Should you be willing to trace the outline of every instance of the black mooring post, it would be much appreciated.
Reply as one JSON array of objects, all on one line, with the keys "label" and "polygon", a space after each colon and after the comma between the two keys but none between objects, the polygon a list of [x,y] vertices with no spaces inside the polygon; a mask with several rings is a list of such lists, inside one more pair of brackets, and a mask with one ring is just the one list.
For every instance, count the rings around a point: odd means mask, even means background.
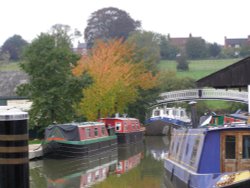
[{"label": "black mooring post", "polygon": [[28,114],[19,110],[15,109],[0,109],[0,188],[29,188],[29,170],[28,147],[28,126],[27,124]]}]

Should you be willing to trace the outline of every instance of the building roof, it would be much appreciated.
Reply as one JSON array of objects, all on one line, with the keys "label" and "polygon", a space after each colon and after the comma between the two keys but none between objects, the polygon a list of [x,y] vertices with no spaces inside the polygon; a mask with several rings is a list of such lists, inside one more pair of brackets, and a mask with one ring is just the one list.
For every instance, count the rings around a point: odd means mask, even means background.
[{"label": "building roof", "polygon": [[204,87],[225,88],[238,88],[247,87],[250,83],[250,56],[246,58],[241,60],[227,67],[207,76],[197,81],[196,82],[199,88],[200,87]]},{"label": "building roof", "polygon": [[0,71],[0,98],[9,97],[15,97],[17,96],[16,91],[18,85],[26,83],[28,82],[28,75],[21,71]]}]

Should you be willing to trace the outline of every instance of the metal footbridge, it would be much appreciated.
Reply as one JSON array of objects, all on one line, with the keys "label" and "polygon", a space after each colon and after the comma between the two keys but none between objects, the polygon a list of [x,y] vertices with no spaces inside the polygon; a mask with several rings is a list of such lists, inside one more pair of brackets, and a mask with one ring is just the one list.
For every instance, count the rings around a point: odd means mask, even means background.
[{"label": "metal footbridge", "polygon": [[229,90],[219,89],[192,89],[188,90],[182,90],[169,92],[165,92],[160,94],[160,98],[155,105],[159,105],[160,104],[185,101],[202,100],[221,100],[237,102],[248,104],[248,92],[246,91]]}]

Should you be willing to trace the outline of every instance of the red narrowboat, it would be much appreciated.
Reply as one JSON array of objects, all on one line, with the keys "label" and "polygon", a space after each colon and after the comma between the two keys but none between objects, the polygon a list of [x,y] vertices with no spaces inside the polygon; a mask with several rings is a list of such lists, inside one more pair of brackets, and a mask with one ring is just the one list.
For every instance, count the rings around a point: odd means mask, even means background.
[{"label": "red narrowboat", "polygon": [[138,119],[134,118],[120,117],[116,117],[112,118],[101,118],[100,121],[104,123],[108,129],[110,127],[115,129],[115,132],[117,136],[118,142],[118,144],[127,144],[139,142],[143,140],[145,129],[144,127],[141,127],[141,125]]}]

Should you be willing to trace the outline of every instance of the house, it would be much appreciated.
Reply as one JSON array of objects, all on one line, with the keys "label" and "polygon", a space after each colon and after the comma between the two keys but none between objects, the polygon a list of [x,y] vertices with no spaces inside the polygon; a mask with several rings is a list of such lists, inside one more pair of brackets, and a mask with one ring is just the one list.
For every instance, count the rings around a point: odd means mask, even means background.
[{"label": "house", "polygon": [[86,43],[82,43],[78,41],[77,47],[72,49],[74,50],[73,51],[78,54],[82,55],[87,54],[87,44]]},{"label": "house", "polygon": [[228,48],[232,47],[233,48],[239,48],[246,44],[250,44],[250,36],[249,34],[247,38],[227,38],[225,35],[224,42],[225,40],[224,45],[224,47]]},{"label": "house", "polygon": [[169,33],[168,35],[168,40],[170,43],[171,44],[179,49],[184,50],[187,42],[188,40],[188,39],[192,38],[203,39],[200,37],[193,37],[191,33],[190,32],[189,37],[185,37],[171,38]]}]

